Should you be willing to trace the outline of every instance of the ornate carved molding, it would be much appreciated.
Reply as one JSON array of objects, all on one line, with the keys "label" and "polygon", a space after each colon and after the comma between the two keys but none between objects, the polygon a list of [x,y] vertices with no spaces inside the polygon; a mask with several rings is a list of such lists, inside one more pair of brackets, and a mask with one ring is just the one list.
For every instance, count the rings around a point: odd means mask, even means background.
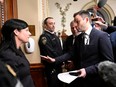
[{"label": "ornate carved molding", "polygon": [[0,3],[0,19],[1,23],[0,21],[0,27],[3,25],[4,21],[4,5],[3,4],[5,3]]}]

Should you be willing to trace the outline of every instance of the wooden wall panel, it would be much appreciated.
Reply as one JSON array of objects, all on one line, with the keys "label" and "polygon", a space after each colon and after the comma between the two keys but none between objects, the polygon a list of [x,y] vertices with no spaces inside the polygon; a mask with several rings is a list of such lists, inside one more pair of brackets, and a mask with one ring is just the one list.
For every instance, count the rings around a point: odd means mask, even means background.
[{"label": "wooden wall panel", "polygon": [[38,64],[31,64],[30,67],[31,73],[35,86],[36,87],[47,87],[46,80],[44,74],[44,65],[40,63]]},{"label": "wooden wall panel", "polygon": [[[4,0],[4,2],[2,3],[0,3],[0,28],[1,28],[4,22],[9,19],[13,18],[17,18],[18,17],[17,12],[17,0]],[[1,39],[1,31],[0,33],[0,41]]]},{"label": "wooden wall panel", "polygon": [[17,12],[17,0],[4,0],[4,1],[3,5],[1,2],[0,5],[1,5],[0,8],[1,6],[0,11],[0,18],[1,22],[4,21],[4,22],[9,19],[12,18],[17,18],[18,17]]},{"label": "wooden wall panel", "polygon": [[5,17],[5,21],[11,18],[17,18],[18,17],[17,12],[17,0],[5,0],[4,5],[4,11]]}]

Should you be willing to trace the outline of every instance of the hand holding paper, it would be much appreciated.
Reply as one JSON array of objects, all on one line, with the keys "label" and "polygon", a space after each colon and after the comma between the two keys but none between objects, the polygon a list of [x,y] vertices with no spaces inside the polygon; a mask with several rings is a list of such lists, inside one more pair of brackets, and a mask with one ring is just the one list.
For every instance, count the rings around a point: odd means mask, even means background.
[{"label": "hand holding paper", "polygon": [[[58,79],[65,83],[68,83],[69,84],[77,78],[78,78],[77,74],[75,77],[75,75],[71,75],[72,72],[72,74],[77,73],[77,70],[74,71],[71,71],[58,74]],[[69,75],[69,73],[70,73],[70,74]]]},{"label": "hand holding paper", "polygon": [[85,78],[86,74],[86,72],[84,68],[81,68],[83,69],[71,71],[58,74],[58,79],[65,83],[68,83],[69,84],[76,79],[81,77],[84,78]]}]

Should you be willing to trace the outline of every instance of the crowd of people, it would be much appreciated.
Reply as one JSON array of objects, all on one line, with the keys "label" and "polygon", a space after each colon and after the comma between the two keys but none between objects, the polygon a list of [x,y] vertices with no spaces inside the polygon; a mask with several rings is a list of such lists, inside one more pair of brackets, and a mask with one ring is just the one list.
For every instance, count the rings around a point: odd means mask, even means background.
[{"label": "crowd of people", "polygon": [[[102,17],[96,17],[98,21],[93,21],[89,12],[85,10],[81,10],[81,11],[74,13],[73,18],[74,18],[70,23],[70,27],[72,34],[73,35],[68,36],[64,42],[63,41],[63,46],[62,48],[61,43],[59,37],[56,35],[55,30],[55,21],[53,17],[47,17],[43,22],[43,32],[40,36],[39,38],[38,45],[40,49],[40,56],[42,60],[42,62],[45,66],[45,74],[47,82],[48,87],[101,87],[116,87],[115,81],[116,82],[115,76],[116,77],[116,45],[116,26],[110,26],[106,24],[105,23]],[[28,42],[31,35],[29,31],[28,25],[24,20],[18,19],[8,19],[4,24],[1,29],[2,36],[2,40],[0,44],[0,74],[1,72],[0,79],[0,86],[3,87],[35,87],[35,86],[30,73],[30,66],[29,62],[21,49],[21,45]],[[57,75],[62,72],[62,65],[65,64],[65,69],[66,67],[67,71],[73,70],[77,70],[79,74],[78,78],[71,83],[67,85],[66,85],[58,79]]]}]

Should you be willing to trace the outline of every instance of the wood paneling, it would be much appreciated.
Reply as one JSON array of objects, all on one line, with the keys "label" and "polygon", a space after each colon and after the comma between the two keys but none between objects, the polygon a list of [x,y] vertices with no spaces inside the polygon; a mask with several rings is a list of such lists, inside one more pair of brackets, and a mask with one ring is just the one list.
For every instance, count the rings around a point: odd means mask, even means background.
[{"label": "wood paneling", "polygon": [[31,64],[30,67],[31,73],[35,86],[36,87],[47,87],[46,80],[44,74],[44,65],[40,63],[36,64]]},{"label": "wood paneling", "polygon": [[5,22],[7,20],[11,18],[17,18],[18,17],[17,12],[17,0],[4,0],[4,3],[2,5],[0,2],[1,7],[0,5],[1,9],[0,7],[0,18],[1,22]]},{"label": "wood paneling", "polygon": [[17,16],[17,0],[5,0],[4,5],[4,11],[5,21],[11,18],[17,18],[18,14]]},{"label": "wood paneling", "polygon": [[[2,26],[5,21],[12,18],[17,18],[18,17],[17,12],[17,0],[4,0],[4,3],[0,3],[0,30]],[[1,31],[0,33],[0,41],[1,39]]]}]

